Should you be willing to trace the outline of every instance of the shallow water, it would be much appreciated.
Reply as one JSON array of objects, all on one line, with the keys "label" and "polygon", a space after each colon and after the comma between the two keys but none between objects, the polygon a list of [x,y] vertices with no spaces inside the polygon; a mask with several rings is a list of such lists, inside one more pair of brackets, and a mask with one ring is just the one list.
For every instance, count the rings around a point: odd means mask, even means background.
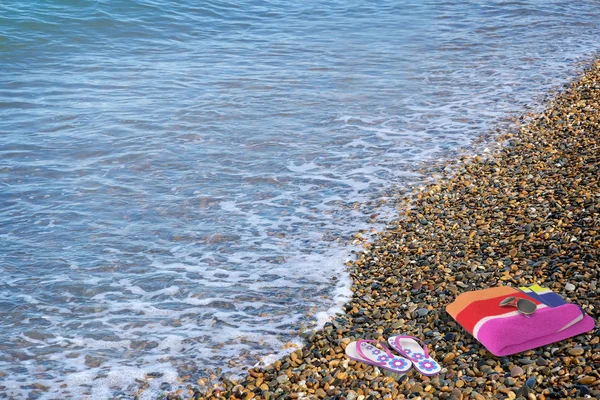
[{"label": "shallow water", "polygon": [[236,373],[294,341],[301,326],[325,321],[348,295],[349,280],[342,264],[351,252],[345,244],[353,231],[371,226],[369,214],[386,212],[368,201],[421,179],[414,166],[450,156],[514,114],[539,105],[543,94],[574,76],[578,61],[591,57],[598,48],[600,12],[597,2],[523,1],[460,2],[440,1],[330,1],[296,2],[244,0],[171,3],[139,1],[24,1],[0,5],[0,245],[0,397],[101,398],[132,393],[147,373],[155,373],[146,396],[156,395],[162,383],[176,389],[178,376],[190,375],[190,383],[214,367]]}]

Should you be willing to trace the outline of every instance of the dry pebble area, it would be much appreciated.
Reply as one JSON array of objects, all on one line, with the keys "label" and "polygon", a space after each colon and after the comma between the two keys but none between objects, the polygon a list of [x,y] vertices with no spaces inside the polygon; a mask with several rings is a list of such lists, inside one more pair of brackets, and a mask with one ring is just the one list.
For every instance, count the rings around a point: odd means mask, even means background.
[{"label": "dry pebble area", "polygon": [[[365,240],[363,252],[348,266],[353,279],[353,298],[346,306],[346,314],[337,317],[320,331],[305,334],[306,346],[265,368],[254,368],[239,382],[224,380],[218,389],[203,392],[190,386],[188,391],[170,394],[167,398],[220,399],[332,399],[362,400],[381,399],[590,398],[600,398],[600,341],[598,328],[584,335],[509,357],[495,357],[453,321],[444,308],[461,292],[500,285],[524,285],[537,283],[550,288],[578,304],[597,321],[600,314],[600,288],[598,284],[600,252],[600,62],[596,62],[575,82],[553,100],[544,112],[528,119],[515,133],[503,136],[507,144],[485,159],[474,157],[456,163],[453,173],[432,183],[402,203],[399,219],[372,241]],[[347,343],[359,339],[383,339],[399,333],[420,337],[427,343],[434,357],[443,364],[442,374],[426,378],[413,370],[403,376],[389,375],[375,367],[349,360],[343,351]]]}]

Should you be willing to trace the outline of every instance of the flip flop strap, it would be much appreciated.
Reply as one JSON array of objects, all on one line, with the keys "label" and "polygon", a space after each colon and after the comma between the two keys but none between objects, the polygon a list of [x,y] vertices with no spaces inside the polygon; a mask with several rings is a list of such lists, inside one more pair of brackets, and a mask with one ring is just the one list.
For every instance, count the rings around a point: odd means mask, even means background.
[{"label": "flip flop strap", "polygon": [[397,347],[397,350],[403,355],[413,361],[419,361],[406,353],[400,344],[400,339],[404,338],[407,339],[411,339],[421,344],[424,351],[425,358],[429,358],[429,354],[427,345],[421,340],[415,337],[411,336],[407,336],[401,335],[395,337],[395,343]]},{"label": "flip flop strap", "polygon": [[387,355],[391,358],[395,357],[391,352],[389,349],[383,342],[375,340],[367,340],[361,339],[356,342],[356,349],[358,354],[365,359],[369,360],[380,365],[386,365],[386,361],[374,361],[363,353],[361,349],[361,344],[369,342],[378,343],[382,345],[383,349]]}]

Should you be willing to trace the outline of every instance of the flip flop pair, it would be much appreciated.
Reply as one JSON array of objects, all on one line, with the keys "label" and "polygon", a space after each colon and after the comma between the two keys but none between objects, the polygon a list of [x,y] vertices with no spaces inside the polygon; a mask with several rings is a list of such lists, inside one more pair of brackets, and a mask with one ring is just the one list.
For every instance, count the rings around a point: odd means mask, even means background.
[{"label": "flip flop pair", "polygon": [[[412,366],[422,374],[428,376],[432,376],[438,374],[441,369],[440,365],[430,357],[426,344],[422,341],[412,336],[393,336],[388,339],[389,345],[401,355],[394,355],[384,342],[372,340],[359,340],[348,344],[346,348],[346,354],[350,359],[372,365],[397,373],[406,373]],[[379,343],[383,349],[379,349],[370,343]]]}]

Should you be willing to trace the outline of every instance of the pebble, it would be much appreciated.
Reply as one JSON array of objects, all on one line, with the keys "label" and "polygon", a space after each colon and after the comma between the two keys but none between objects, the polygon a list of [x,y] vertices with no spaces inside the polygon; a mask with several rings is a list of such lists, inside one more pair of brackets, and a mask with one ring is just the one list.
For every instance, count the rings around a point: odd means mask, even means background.
[{"label": "pebble", "polygon": [[517,390],[516,394],[517,398],[521,397],[523,398],[527,398],[531,393],[529,387],[525,386],[523,386]]},{"label": "pebble", "polygon": [[411,392],[416,393],[422,393],[424,389],[422,385],[417,383],[418,384],[414,384],[411,388]]},{"label": "pebble", "polygon": [[566,283],[565,286],[565,290],[571,292],[569,291],[574,291],[576,289],[575,285],[574,285],[571,283]]},{"label": "pebble", "polygon": [[580,347],[576,347],[568,349],[568,354],[572,356],[579,356],[584,354],[584,349]]},{"label": "pebble", "polygon": [[[537,283],[563,295],[597,319],[600,293],[596,283],[600,277],[596,262],[600,257],[600,157],[600,62],[596,61],[575,81],[548,103],[544,111],[518,118],[515,130],[490,139],[498,143],[484,158],[465,156],[422,172],[439,174],[439,178],[425,183],[423,189],[398,198],[398,216],[371,241],[361,241],[363,248],[347,265],[353,281],[351,300],[343,307],[348,313],[339,316],[322,330],[305,330],[302,335],[305,345],[294,357],[287,356],[270,366],[256,366],[235,382],[215,379],[215,389],[197,388],[203,399],[233,398],[233,388],[258,398],[272,399],[335,398],[351,400],[418,398],[510,398],[532,398],[534,386],[539,399],[600,395],[600,377],[594,368],[600,361],[600,343],[597,330],[510,357],[494,357],[445,312],[445,306],[466,290],[504,285],[518,286]],[[396,333],[416,336],[426,341],[432,355],[444,367],[439,375],[429,378],[412,372],[406,375],[388,374],[378,368],[348,359],[344,350],[347,344],[358,339],[384,340]],[[483,138],[481,144],[491,148],[494,143]]]},{"label": "pebble", "polygon": [[533,389],[537,383],[537,382],[536,378],[532,376],[527,379],[525,385],[531,389]]},{"label": "pebble", "polygon": [[85,358],[85,362],[84,360],[85,365],[91,368],[96,368],[103,364],[106,360],[105,358],[99,357],[95,357],[90,355],[86,355]]},{"label": "pebble", "polygon": [[585,376],[580,378],[576,381],[580,384],[587,385],[589,385],[593,383],[600,378],[595,377],[591,376]]},{"label": "pebble", "polygon": [[447,364],[451,362],[456,356],[454,353],[449,353],[445,355],[443,359],[444,364]]},{"label": "pebble", "polygon": [[549,363],[547,359],[540,357],[536,360],[537,365],[542,366],[547,366]]}]

